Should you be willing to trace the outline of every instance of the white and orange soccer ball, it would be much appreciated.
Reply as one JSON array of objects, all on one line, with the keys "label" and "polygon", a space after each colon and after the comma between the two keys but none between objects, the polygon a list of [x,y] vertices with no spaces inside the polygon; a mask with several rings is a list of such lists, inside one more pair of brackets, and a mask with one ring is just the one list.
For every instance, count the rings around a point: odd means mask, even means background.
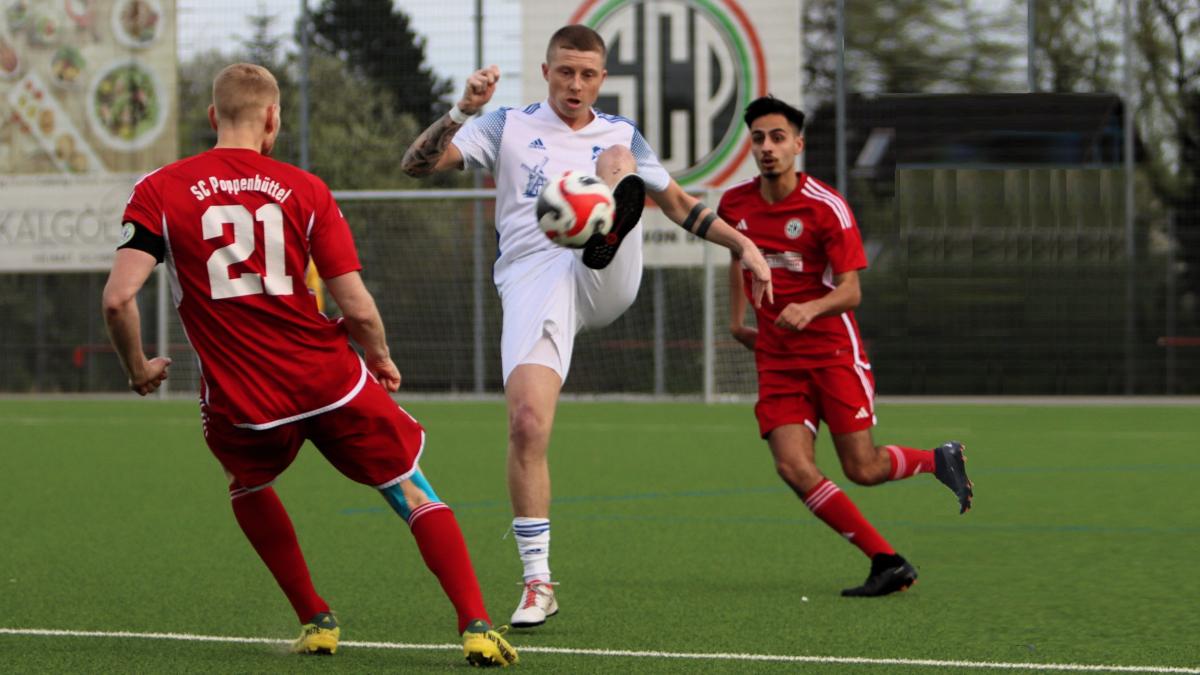
[{"label": "white and orange soccer ball", "polygon": [[573,171],[566,171],[547,183],[538,197],[536,208],[539,226],[548,238],[555,243],[569,248],[582,248],[594,234],[607,234],[613,225],[614,199],[610,188],[598,177]]}]

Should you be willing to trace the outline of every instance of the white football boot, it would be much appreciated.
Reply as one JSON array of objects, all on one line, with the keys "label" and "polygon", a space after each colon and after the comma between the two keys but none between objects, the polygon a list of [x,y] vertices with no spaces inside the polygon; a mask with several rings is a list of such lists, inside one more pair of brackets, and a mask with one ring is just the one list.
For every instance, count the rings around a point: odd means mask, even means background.
[{"label": "white football boot", "polygon": [[557,583],[534,580],[524,584],[521,599],[517,608],[512,615],[510,623],[515,628],[529,628],[543,625],[547,618],[554,615],[559,611],[553,587]]}]

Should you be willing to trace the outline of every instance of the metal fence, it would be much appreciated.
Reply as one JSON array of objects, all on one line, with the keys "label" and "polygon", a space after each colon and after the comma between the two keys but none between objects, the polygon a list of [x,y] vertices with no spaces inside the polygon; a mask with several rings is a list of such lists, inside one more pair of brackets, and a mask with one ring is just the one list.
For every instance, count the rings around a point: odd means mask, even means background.
[{"label": "metal fence", "polygon": [[[1195,155],[1185,151],[1194,129],[1200,79],[1185,82],[1178,98],[1152,98],[1146,86],[1167,67],[1135,48],[1163,28],[1152,2],[955,3],[988,43],[947,40],[943,53],[913,43],[922,32],[895,25],[890,35],[912,58],[881,56],[880,10],[865,3],[817,0],[803,4],[805,108],[810,114],[805,169],[844,190],[858,218],[870,255],[859,319],[883,394],[1200,394],[1200,206]],[[427,120],[378,93],[389,69],[405,75],[394,87],[442,86],[444,106],[476,63],[499,63],[507,75],[498,104],[518,105],[519,62],[521,3],[450,0],[440,3],[398,2],[424,47],[425,74],[413,63],[365,64],[319,35],[317,23],[336,3],[265,2],[248,15],[237,3],[178,3],[180,152],[196,152],[212,142],[202,114],[212,72],[234,58],[253,58],[276,67],[284,87],[285,125],[281,158],[311,167],[334,187],[357,236],[368,284],[378,299],[408,391],[465,395],[499,393],[499,303],[490,280],[492,212],[480,179],[467,175],[419,184],[397,171],[398,157]],[[707,267],[646,269],[635,306],[607,329],[580,335],[568,393],[720,397],[754,392],[752,357],[727,337],[725,259],[718,250]],[[0,392],[118,391],[124,384],[98,312],[102,273],[0,275]],[[147,337],[174,355],[172,392],[194,392],[197,382],[185,338],[154,282],[141,301]],[[1094,11],[1092,43],[1072,33],[1070,11]],[[1071,44],[1096,53],[1082,64],[1098,73],[1091,80],[1069,69]],[[373,39],[372,20],[349,14],[364,40]],[[1175,137],[1161,132],[1178,118],[1184,121]],[[986,82],[969,74],[986,70],[994,75]],[[719,185],[705,199],[718,201]]]}]

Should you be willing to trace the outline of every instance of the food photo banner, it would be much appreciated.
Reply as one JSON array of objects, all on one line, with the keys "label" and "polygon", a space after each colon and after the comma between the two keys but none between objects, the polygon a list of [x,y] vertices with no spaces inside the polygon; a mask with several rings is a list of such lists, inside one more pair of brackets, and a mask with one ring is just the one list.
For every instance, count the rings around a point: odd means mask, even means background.
[{"label": "food photo banner", "polygon": [[121,209],[130,189],[139,176],[177,158],[175,0],[0,0],[0,203],[0,271],[83,271],[107,268],[119,236]]}]

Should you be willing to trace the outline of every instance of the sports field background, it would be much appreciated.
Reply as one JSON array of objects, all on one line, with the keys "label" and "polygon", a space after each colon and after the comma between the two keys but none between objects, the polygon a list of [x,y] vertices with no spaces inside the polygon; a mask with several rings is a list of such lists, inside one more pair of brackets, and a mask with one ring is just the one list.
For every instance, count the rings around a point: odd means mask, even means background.
[{"label": "sports field background", "polygon": [[[842,599],[837,592],[866,578],[867,560],[815,519],[777,479],[748,405],[565,403],[561,406],[551,450],[554,487],[552,563],[563,611],[540,630],[510,634],[521,647],[1011,663],[1077,664],[1200,669],[1200,576],[1200,500],[1194,490],[1200,467],[1200,414],[1189,406],[888,405],[881,408],[877,440],[929,447],[952,437],[966,442],[977,507],[960,518],[953,496],[929,475],[866,490],[841,477],[824,432],[818,450],[822,464],[891,542],[920,568],[920,582],[909,592],[882,599]],[[133,400],[0,400],[0,455],[5,513],[0,546],[1,628],[185,634],[290,639],[298,632],[293,613],[232,519],[221,471],[202,443],[195,403]],[[372,490],[349,482],[308,446],[276,486],[293,517],[318,587],[340,616],[344,640],[448,646],[457,643],[452,610],[421,561],[406,527]],[[4,672],[412,672],[458,670],[467,666],[457,651],[344,646],[335,658],[309,659],[288,655],[276,644],[0,634]],[[493,619],[503,624],[517,601],[520,570],[511,538],[503,470],[503,404],[422,402],[406,406],[429,427],[424,470],[462,523]],[[526,652],[518,668],[533,672],[955,672],[968,664],[784,662]]]}]

